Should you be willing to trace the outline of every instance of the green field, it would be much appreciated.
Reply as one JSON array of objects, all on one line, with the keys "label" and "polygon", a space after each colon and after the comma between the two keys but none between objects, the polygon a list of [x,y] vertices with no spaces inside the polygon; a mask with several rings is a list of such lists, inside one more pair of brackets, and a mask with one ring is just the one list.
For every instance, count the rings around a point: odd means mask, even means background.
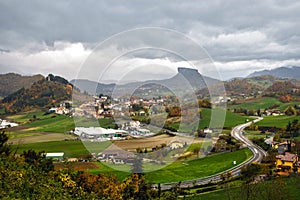
[{"label": "green field", "polygon": [[[104,173],[109,175],[113,175],[117,176],[117,178],[121,181],[130,176],[130,173],[124,171],[130,171],[131,167],[130,165],[115,165],[111,167],[108,166],[114,165],[110,163],[106,163],[104,164],[100,162],[96,162],[96,163],[99,167],[99,169],[94,169],[86,170],[89,172],[93,174],[97,174]],[[119,170],[117,169],[119,166]]]},{"label": "green field", "polygon": [[50,115],[48,118],[41,119],[27,124],[25,125],[32,127],[36,127],[33,129],[31,129],[31,131],[40,132],[48,132],[65,133],[75,128],[74,122],[72,118],[67,116],[61,115],[51,115],[54,116],[52,119]]},{"label": "green field", "polygon": [[5,109],[4,108],[0,108],[0,115],[3,114],[5,114]]},{"label": "green field", "polygon": [[244,108],[248,110],[253,110],[264,109],[269,107],[275,104],[281,105],[282,103],[278,100],[275,98],[269,97],[265,97],[267,98],[262,98],[255,101],[244,103],[237,105],[231,105],[227,107],[231,109],[238,108]]},{"label": "green field", "polygon": [[[105,118],[97,120],[82,117],[80,118],[76,118],[74,123],[74,119],[68,116],[52,114],[44,115],[44,112],[38,111],[34,111],[16,115],[10,116],[9,119],[28,127],[29,128],[21,131],[27,133],[47,132],[54,133],[67,133],[71,130],[75,128],[75,124],[78,126],[83,126],[87,127],[92,126],[100,126],[106,128],[114,128],[115,126],[113,118]],[[246,117],[241,116],[237,114],[229,112],[226,112],[226,116],[224,126],[230,128],[237,125],[245,122]],[[202,108],[202,118],[199,123],[199,130],[209,126],[211,121],[211,110],[206,108]],[[218,117],[225,111],[215,109],[216,117],[212,122],[220,121],[219,125],[223,119]],[[173,123],[169,125],[177,129],[178,130],[180,123]],[[190,127],[184,127],[184,125],[180,128],[183,130],[190,130]]]},{"label": "green field", "polygon": [[222,153],[210,156],[207,156],[201,159],[197,159],[185,162],[177,161],[171,164],[166,167],[156,171],[146,173],[146,179],[152,183],[177,182],[185,180],[191,180],[215,174],[230,168],[234,167],[233,163],[234,159],[239,164],[251,157],[253,155],[249,149],[244,149],[234,152],[226,153]]},{"label": "green field", "polygon": [[64,133],[69,131],[75,127],[74,125],[74,121],[71,117],[63,115],[49,114],[45,115],[45,112],[39,111],[33,111],[24,113],[16,115],[10,116],[9,115],[8,119],[14,121],[30,128],[29,132],[47,132]]},{"label": "green field", "polygon": [[[151,168],[151,164],[144,164],[144,170],[149,172],[145,172],[145,176],[148,181],[152,183],[156,183],[177,182],[185,180],[191,180],[204,177],[215,174],[228,169],[234,167],[233,163],[234,159],[239,164],[250,158],[253,155],[249,149],[244,149],[235,152],[223,153],[213,155],[204,157],[204,158],[187,161],[176,161],[165,167],[154,171],[150,171]],[[107,164],[97,163],[101,167],[98,169],[92,169],[88,171],[94,174],[103,173],[109,173],[114,174],[118,176],[125,177],[130,174],[128,172],[124,172],[125,170],[130,171],[130,165],[113,165],[113,168],[108,167],[113,164],[105,163]],[[118,169],[124,171],[117,171]]]},{"label": "green field", "polygon": [[[202,111],[202,118],[200,119],[198,129],[203,129],[210,126],[211,120],[213,122],[217,121],[217,123],[222,125],[222,122],[224,119],[221,117],[224,111],[217,109],[213,110],[216,112],[216,119],[211,119],[211,109],[203,108]],[[247,117],[234,113],[228,111],[227,110],[225,119],[224,123],[224,127],[229,128],[231,128],[239,124],[245,123],[246,119],[248,119]],[[168,126],[170,126],[178,130],[179,128],[180,123],[178,121],[177,123],[173,123]],[[186,127],[181,127],[181,128],[184,133],[185,128]],[[217,114],[221,113],[220,114],[220,115]]]},{"label": "green field", "polygon": [[[231,128],[235,126],[240,124],[245,123],[246,119],[250,119],[248,117],[242,116],[238,114],[227,111],[226,112],[225,120],[224,123],[224,127],[229,128]],[[208,127],[211,122],[211,120],[213,121],[218,120],[220,121],[220,124],[224,119],[218,116],[222,116],[222,115],[224,111],[216,109],[215,108],[216,115],[216,119],[212,119],[211,118],[211,113],[210,109],[204,109],[202,110],[203,114],[203,119],[200,121],[199,126],[198,128],[201,129]]]},{"label": "green field", "polygon": [[275,127],[280,128],[285,128],[288,123],[288,122],[292,122],[295,118],[296,119],[300,120],[300,116],[291,116],[284,115],[280,116],[267,116],[263,117],[264,119],[256,124],[256,125],[261,126]]},{"label": "green field", "polygon": [[235,108],[243,108],[248,110],[252,110],[265,109],[275,104],[279,105],[278,109],[283,112],[288,106],[290,106],[299,105],[300,103],[299,101],[296,101],[285,103],[280,102],[277,98],[269,97],[265,97],[254,101],[248,102],[236,105],[229,105],[228,108],[232,110]]},{"label": "green field", "polygon": [[[36,151],[55,152],[63,152],[65,153],[65,157],[80,157],[89,153],[88,149],[87,148],[91,151],[94,151],[99,152],[109,145],[111,143],[109,142],[85,142],[84,145],[81,141],[75,140],[77,141],[62,141],[42,142],[25,144],[17,145],[12,145],[13,151],[17,150],[17,153],[21,153],[25,150],[27,150],[31,149]],[[85,145],[88,147],[86,148]]]},{"label": "green field", "polygon": [[268,132],[269,133],[265,133],[263,134],[259,131],[247,130],[246,129],[245,134],[250,140],[253,139],[265,138],[267,136],[271,136],[272,134]]},{"label": "green field", "polygon": [[76,117],[75,119],[69,116],[53,114],[49,114],[45,115],[45,113],[41,111],[33,111],[24,113],[16,115],[10,116],[7,118],[30,128],[27,132],[46,132],[61,133],[65,133],[75,128],[75,123],[77,127],[78,126],[90,127],[91,126],[100,126],[104,128],[111,128],[115,127],[113,118],[105,118],[97,120],[95,119],[91,119],[83,117]]},{"label": "green field", "polygon": [[[177,161],[159,170],[146,173],[146,179],[153,183],[174,182],[185,180],[194,179],[211,175],[233,167],[233,161],[236,160],[238,164],[244,161],[252,156],[251,151],[247,149],[245,149],[234,152],[217,154],[198,159],[183,162],[181,161]],[[57,141],[53,142],[44,142],[28,144],[16,145],[11,146],[15,152],[21,153],[25,150],[32,149],[36,151],[55,152],[64,152],[66,157],[80,157],[89,153],[89,152],[86,148],[81,141]],[[89,170],[92,174],[103,173],[109,173],[117,175],[119,178],[126,177],[129,173],[123,171],[130,171],[130,165],[113,165],[115,168],[111,168],[108,166],[113,164],[107,164],[97,163],[100,167],[99,169],[95,169]],[[99,151],[99,152],[108,146],[111,142],[104,143],[90,142],[85,145],[92,151]],[[148,164],[144,164],[145,170],[150,170],[153,166]]]},{"label": "green field", "polygon": [[[298,176],[296,177],[282,178],[264,182],[256,185],[252,185],[251,195],[250,199],[280,199],[278,194],[282,195],[282,199],[293,200],[298,200],[300,195],[299,185],[300,181],[300,177]],[[231,199],[236,200],[242,199],[246,199],[246,192],[248,191],[240,187],[229,187],[229,190],[222,189],[210,192],[200,194],[196,194],[184,197],[178,199],[194,200],[198,199],[209,200],[225,200],[229,199],[227,194],[229,194]],[[275,193],[276,189],[280,190],[279,192]],[[272,194],[272,198],[271,198],[270,194]]]},{"label": "green field", "polygon": [[35,110],[19,114],[9,116],[8,119],[22,124],[30,122],[29,120],[34,118],[33,117],[35,114],[36,118],[41,119],[49,118],[50,115],[44,115],[45,112],[39,111],[33,111]]},{"label": "green field", "polygon": [[280,105],[278,109],[281,109],[279,110],[283,111],[289,106],[300,105],[300,102],[298,101],[292,101],[294,102],[283,103]]},{"label": "green field", "polygon": [[245,117],[235,113],[229,112],[227,111],[226,113],[226,117],[224,125],[224,127],[226,127],[230,128],[246,122],[247,119],[249,119],[249,117]]},{"label": "green field", "polygon": [[190,145],[189,146],[187,149],[187,151],[192,151],[196,149],[201,149],[199,148],[203,147],[203,142],[197,142],[199,143],[194,143]]}]

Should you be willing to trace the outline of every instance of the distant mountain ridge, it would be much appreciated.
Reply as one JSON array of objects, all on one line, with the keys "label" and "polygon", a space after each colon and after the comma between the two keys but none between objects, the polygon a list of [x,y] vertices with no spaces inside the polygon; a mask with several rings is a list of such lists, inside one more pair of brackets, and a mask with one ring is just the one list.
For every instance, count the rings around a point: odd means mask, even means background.
[{"label": "distant mountain ridge", "polygon": [[90,94],[111,94],[116,85],[116,84],[113,83],[111,84],[97,83],[99,82],[92,81],[85,79],[74,79],[69,82],[72,84],[82,92],[86,92]]},{"label": "distant mountain ridge", "polygon": [[201,75],[196,69],[184,68],[178,67],[178,73],[174,76],[168,79],[156,80],[150,80],[139,82],[133,82],[122,85],[117,85],[114,83],[110,84],[106,84],[100,83],[93,81],[81,79],[75,79],[70,81],[75,87],[79,88],[82,92],[86,91],[90,94],[107,94],[111,95],[115,89],[119,95],[125,95],[127,91],[131,91],[136,89],[139,87],[147,85],[148,88],[151,88],[151,86],[155,89],[160,85],[166,86],[167,88],[172,89],[173,92],[185,92],[187,86],[195,91],[196,91],[215,83],[220,82],[219,80],[204,76]]},{"label": "distant mountain ridge", "polygon": [[293,67],[281,67],[269,70],[256,71],[247,76],[249,77],[253,77],[267,75],[271,75],[279,78],[283,78],[296,79],[300,80],[300,67],[296,66],[291,66]]}]

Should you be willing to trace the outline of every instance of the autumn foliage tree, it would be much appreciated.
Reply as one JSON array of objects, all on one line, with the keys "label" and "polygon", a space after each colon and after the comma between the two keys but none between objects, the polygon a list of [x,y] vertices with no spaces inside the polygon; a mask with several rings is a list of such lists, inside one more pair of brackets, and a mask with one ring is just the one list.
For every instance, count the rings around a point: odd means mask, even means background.
[{"label": "autumn foliage tree", "polygon": [[279,97],[279,101],[284,102],[282,103],[286,103],[292,101],[292,97],[289,95],[284,95]]},{"label": "autumn foliage tree", "polygon": [[74,170],[70,168],[61,169],[56,171],[53,169],[52,160],[46,159],[44,152],[37,152],[30,150],[23,152],[22,157],[17,157],[11,153],[10,147],[6,143],[8,139],[7,135],[3,131],[0,135],[0,199],[58,199],[62,200],[73,199],[114,199],[118,200],[125,199],[153,199],[157,197],[156,193],[146,181],[143,175],[135,173],[130,176],[123,181],[119,181],[115,176],[103,174],[94,175],[84,172]]},{"label": "autumn foliage tree", "polygon": [[167,109],[168,115],[170,117],[177,117],[181,116],[181,108],[178,106],[172,106]]}]

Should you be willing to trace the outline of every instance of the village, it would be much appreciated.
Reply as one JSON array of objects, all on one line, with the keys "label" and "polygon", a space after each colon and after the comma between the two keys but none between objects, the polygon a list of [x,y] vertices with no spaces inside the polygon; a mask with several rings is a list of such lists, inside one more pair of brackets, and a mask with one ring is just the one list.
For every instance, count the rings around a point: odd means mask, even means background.
[{"label": "village", "polygon": [[[150,116],[154,113],[159,111],[152,109],[157,106],[163,106],[165,102],[171,102],[169,97],[154,98],[149,100],[136,98],[130,100],[122,99],[112,99],[111,97],[103,95],[98,97],[94,95],[94,101],[85,103],[75,109],[72,108],[72,102],[62,102],[59,107],[49,109],[48,113],[53,113],[67,115],[74,117],[88,115],[98,120],[103,118],[124,117],[128,115],[132,118],[129,122],[119,123],[115,124],[117,128],[87,127],[77,127],[69,133],[76,135],[83,141],[95,142],[114,141],[126,140],[144,138],[155,136],[156,134],[147,129],[143,128],[145,125],[143,119]],[[187,143],[183,141],[173,141],[167,144],[163,144],[160,148],[159,146],[137,150],[138,148],[133,151],[128,151],[118,148],[109,148],[101,152],[95,153],[92,152],[93,159],[103,162],[109,162],[113,164],[133,164],[136,153],[144,152],[155,152],[160,149],[166,152],[181,149],[181,153],[177,153],[178,156],[183,155]],[[295,153],[296,144],[288,140],[281,142],[274,140],[274,133],[264,139],[264,143],[276,152],[275,159],[275,163],[276,173],[281,174],[300,173],[300,162],[297,153]],[[231,151],[244,148],[241,144],[233,140],[231,136],[220,134],[220,130],[216,129],[205,128],[197,131],[194,135],[197,138],[211,138],[213,147],[212,153]],[[278,109],[269,108],[271,109],[263,109],[252,114],[259,116],[273,116],[286,115]],[[232,101],[231,97],[224,98],[218,96],[216,103],[222,103]],[[155,159],[144,157],[142,162],[151,162],[161,164],[165,162],[159,162]],[[60,152],[58,161],[64,161],[63,152]],[[69,161],[78,161],[78,159],[70,158],[65,158]],[[46,157],[59,155],[51,153]],[[2,124],[8,123],[2,120]],[[11,123],[11,127],[17,124]],[[238,110],[234,112],[240,112]],[[140,122],[138,119],[142,119]]]}]

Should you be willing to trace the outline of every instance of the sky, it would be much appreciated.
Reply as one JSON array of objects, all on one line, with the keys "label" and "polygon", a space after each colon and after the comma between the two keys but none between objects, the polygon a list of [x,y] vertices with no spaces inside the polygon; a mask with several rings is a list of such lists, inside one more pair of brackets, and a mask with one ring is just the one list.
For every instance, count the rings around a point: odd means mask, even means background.
[{"label": "sky", "polygon": [[[253,0],[245,1],[235,0],[183,1],[179,0],[167,1],[156,0],[106,1],[61,1],[57,0],[49,1],[8,1],[0,0],[0,73],[16,72],[24,75],[41,74],[46,75],[50,73],[62,76],[70,80],[78,78],[83,78],[105,82],[151,79],[158,79],[174,76],[177,67],[196,67],[201,73],[225,80],[235,77],[244,77],[255,71],[285,66],[300,66],[300,2],[296,0],[285,1],[281,0]],[[136,30],[144,30],[145,27],[156,27],[145,32]],[[200,49],[193,51],[194,44],[198,45]],[[210,73],[212,67],[214,72]]]}]

